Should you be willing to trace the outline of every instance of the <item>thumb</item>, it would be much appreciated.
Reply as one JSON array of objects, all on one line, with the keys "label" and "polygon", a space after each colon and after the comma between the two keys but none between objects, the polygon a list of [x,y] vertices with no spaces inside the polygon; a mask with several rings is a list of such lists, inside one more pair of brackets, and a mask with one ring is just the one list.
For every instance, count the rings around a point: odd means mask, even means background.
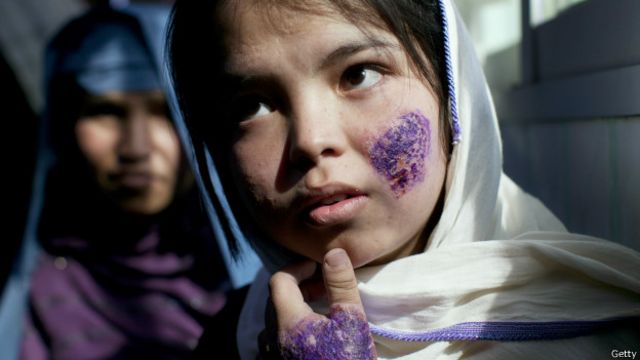
[{"label": "thumb", "polygon": [[357,286],[357,282],[352,264],[345,250],[336,247],[325,254],[323,265],[323,275],[329,301],[330,305],[334,305],[338,304],[345,305],[354,305],[359,311],[364,311],[360,298]]}]

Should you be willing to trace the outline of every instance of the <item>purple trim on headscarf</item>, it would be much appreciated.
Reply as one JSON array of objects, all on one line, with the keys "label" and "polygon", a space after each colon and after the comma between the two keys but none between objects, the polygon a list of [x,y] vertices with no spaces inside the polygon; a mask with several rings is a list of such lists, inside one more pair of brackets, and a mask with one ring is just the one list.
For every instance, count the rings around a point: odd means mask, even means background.
[{"label": "purple trim on headscarf", "polygon": [[449,29],[444,0],[440,0],[439,5],[442,17],[442,26],[444,42],[444,48],[445,64],[447,79],[447,87],[449,94],[449,99],[453,134],[452,135],[452,144],[456,144],[460,142],[461,138],[461,128],[459,122],[457,107],[457,101],[456,96],[452,62],[451,59],[451,51],[449,43],[449,38],[448,29]]},{"label": "purple trim on headscarf", "polygon": [[541,322],[467,322],[454,325],[449,327],[420,332],[416,332],[388,329],[370,324],[370,329],[372,334],[394,340],[410,342],[445,341],[475,340],[494,341],[513,341],[548,340],[571,338],[590,334],[609,326],[629,321],[636,321],[640,319],[618,318],[613,319],[594,321],[563,321]]}]

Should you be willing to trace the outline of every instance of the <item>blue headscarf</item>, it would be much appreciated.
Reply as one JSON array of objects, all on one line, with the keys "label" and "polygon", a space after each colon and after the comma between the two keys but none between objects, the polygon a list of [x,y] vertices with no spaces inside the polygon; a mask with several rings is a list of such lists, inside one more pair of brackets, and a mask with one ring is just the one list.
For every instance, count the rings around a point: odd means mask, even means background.
[{"label": "blue headscarf", "polygon": [[73,74],[81,88],[93,95],[103,94],[111,90],[128,91],[139,91],[159,89],[160,83],[157,72],[146,49],[137,37],[127,27],[117,24],[107,24],[97,28],[86,37],[78,50],[65,56],[60,67],[56,72]]}]

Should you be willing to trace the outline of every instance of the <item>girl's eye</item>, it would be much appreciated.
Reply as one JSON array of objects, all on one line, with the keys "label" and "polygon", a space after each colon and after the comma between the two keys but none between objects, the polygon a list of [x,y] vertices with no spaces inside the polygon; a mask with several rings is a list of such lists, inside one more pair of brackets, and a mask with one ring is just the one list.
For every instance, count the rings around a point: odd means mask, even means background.
[{"label": "girl's eye", "polygon": [[262,98],[253,96],[249,96],[236,100],[233,106],[233,111],[232,115],[235,120],[240,121],[248,120],[257,117],[261,116],[266,115],[274,111],[274,108],[267,101]]},{"label": "girl's eye", "polygon": [[359,65],[352,66],[347,69],[342,76],[341,85],[344,89],[348,90],[365,89],[374,86],[382,79],[383,75],[380,71],[376,70],[372,65],[359,64]]}]

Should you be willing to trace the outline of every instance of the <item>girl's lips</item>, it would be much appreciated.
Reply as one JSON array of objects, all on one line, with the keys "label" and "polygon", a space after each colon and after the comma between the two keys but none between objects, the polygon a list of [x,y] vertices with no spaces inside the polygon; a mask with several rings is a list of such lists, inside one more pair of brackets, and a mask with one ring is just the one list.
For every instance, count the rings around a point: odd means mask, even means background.
[{"label": "girl's lips", "polygon": [[308,223],[317,226],[331,226],[346,222],[357,216],[366,205],[368,201],[368,196],[361,194],[357,195],[351,196],[332,204],[324,205],[319,203],[309,209],[306,215]]}]

